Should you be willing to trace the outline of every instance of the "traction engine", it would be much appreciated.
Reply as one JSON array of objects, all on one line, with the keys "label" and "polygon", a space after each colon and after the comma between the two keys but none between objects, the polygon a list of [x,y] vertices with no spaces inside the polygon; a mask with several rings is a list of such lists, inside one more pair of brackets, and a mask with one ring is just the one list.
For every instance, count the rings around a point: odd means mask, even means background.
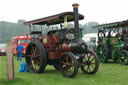
[{"label": "traction engine", "polygon": [[[78,72],[78,68],[80,67],[83,72],[87,74],[94,74],[98,71],[99,63],[96,54],[93,52],[88,50],[88,48],[86,44],[80,37],[79,20],[85,19],[84,18],[84,16],[80,14],[78,14],[78,4],[73,4],[73,8],[74,12],[66,12],[51,16],[44,18],[39,19],[26,22],[23,24],[31,26],[30,27],[30,32],[31,36],[33,36],[31,43],[30,42],[26,50],[26,63],[28,68],[30,72],[38,73],[42,73],[47,65],[53,65],[55,69],[60,71],[65,77],[71,78],[75,77]],[[46,26],[57,25],[55,24],[60,24],[60,29],[55,30],[51,30],[47,32],[47,35],[42,35],[42,25],[48,25]],[[74,21],[74,28],[68,28],[66,23],[73,21]],[[38,27],[39,26],[41,26],[41,30],[40,31],[38,30],[33,27],[34,25]],[[62,24],[62,23],[64,23],[64,28]],[[32,30],[33,29],[35,30]]]}]

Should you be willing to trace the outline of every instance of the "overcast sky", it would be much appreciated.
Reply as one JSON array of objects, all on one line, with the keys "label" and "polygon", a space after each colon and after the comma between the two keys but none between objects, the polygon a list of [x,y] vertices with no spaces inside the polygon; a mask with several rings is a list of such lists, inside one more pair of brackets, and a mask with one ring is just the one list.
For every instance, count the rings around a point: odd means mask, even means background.
[{"label": "overcast sky", "polygon": [[68,11],[72,11],[72,4],[75,3],[79,3],[79,13],[83,14],[85,17],[86,18],[82,21],[81,22],[82,24],[93,21],[98,22],[101,24],[103,23],[107,23],[119,21],[126,20],[128,19],[128,10],[127,12],[128,6],[128,0],[0,0],[0,21],[6,21],[13,22],[17,22],[18,19],[23,19],[28,21],[31,20],[41,18],[52,15],[63,12]]}]

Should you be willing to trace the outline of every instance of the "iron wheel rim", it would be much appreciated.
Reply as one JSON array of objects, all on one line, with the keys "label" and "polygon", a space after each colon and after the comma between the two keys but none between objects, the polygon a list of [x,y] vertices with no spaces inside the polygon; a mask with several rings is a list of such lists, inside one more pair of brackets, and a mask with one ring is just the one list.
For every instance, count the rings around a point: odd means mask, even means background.
[{"label": "iron wheel rim", "polygon": [[26,53],[26,57],[25,58],[28,70],[31,72],[35,73],[39,73],[43,72],[47,64],[46,52],[45,49],[41,43],[37,41],[34,41],[28,44],[30,45],[27,46]]},{"label": "iron wheel rim", "polygon": [[100,62],[104,62],[107,56],[107,54],[105,49],[103,45],[99,45],[97,48],[97,51],[96,52],[100,61]]},{"label": "iron wheel rim", "polygon": [[84,55],[82,61],[81,65],[81,69],[84,73],[91,74],[95,74],[98,70],[99,66],[99,62],[97,56],[92,52],[90,51]]},{"label": "iron wheel rim", "polygon": [[60,59],[60,70],[64,76],[65,77],[71,78],[75,77],[78,71],[78,63],[76,59],[72,53],[68,52],[67,52],[63,54]]},{"label": "iron wheel rim", "polygon": [[128,55],[126,51],[122,51],[120,52],[120,56],[119,60],[120,64],[127,65],[128,63]]}]

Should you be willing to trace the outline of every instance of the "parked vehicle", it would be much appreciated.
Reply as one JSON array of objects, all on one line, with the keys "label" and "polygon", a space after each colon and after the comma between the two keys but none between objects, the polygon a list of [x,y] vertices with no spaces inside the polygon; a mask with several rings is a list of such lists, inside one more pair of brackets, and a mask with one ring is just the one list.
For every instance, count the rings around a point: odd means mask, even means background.
[{"label": "parked vehicle", "polygon": [[32,37],[30,36],[28,35],[30,34],[22,34],[24,35],[15,36],[17,37],[12,37],[11,42],[12,42],[13,54],[13,55],[17,55],[16,47],[17,47],[20,42],[24,47],[24,49],[22,53],[24,55],[25,55],[26,49],[27,46],[30,41],[31,41]]},{"label": "parked vehicle", "polygon": [[[89,51],[85,42],[81,39],[80,38],[79,20],[85,19],[83,18],[85,17],[81,14],[78,14],[78,4],[73,4],[73,6],[74,12],[65,12],[55,15],[39,19],[30,21],[24,23],[25,25],[29,25],[30,29],[30,33],[32,37],[33,35],[33,41],[28,44],[26,51],[26,62],[28,69],[30,72],[39,73],[43,72],[48,64],[51,65],[52,65],[63,74],[63,76],[70,78],[71,78],[75,77],[78,72],[78,68],[80,67],[83,72],[87,74],[94,74],[98,71],[99,63],[96,55],[93,51]],[[42,35],[42,25],[51,26],[56,25],[56,24],[60,26],[60,30],[57,26],[57,29],[48,31],[46,36],[44,35]],[[70,21],[74,21],[74,25],[75,25],[73,29],[68,28],[67,26],[67,22],[72,22]],[[35,29],[34,27],[38,26],[36,25],[40,26],[40,29]]]},{"label": "parked vehicle", "polygon": [[124,21],[112,23],[100,25],[94,27],[92,28],[98,29],[98,44],[96,52],[98,57],[100,58],[98,59],[102,62],[107,63],[108,59],[111,59],[115,61],[119,61],[120,63],[121,64],[128,65],[128,20]]},{"label": "parked vehicle", "polygon": [[2,43],[1,45],[0,43],[0,56],[6,56],[6,50],[7,52],[6,44]]}]

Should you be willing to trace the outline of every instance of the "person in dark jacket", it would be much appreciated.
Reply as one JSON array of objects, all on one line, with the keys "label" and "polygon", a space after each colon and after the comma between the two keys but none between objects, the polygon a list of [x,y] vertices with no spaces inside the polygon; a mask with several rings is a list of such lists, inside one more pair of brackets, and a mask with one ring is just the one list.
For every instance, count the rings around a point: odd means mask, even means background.
[{"label": "person in dark jacket", "polygon": [[20,56],[20,60],[21,62],[22,52],[24,49],[24,48],[21,44],[21,42],[16,48],[18,56],[17,55],[17,59],[18,61]]}]

